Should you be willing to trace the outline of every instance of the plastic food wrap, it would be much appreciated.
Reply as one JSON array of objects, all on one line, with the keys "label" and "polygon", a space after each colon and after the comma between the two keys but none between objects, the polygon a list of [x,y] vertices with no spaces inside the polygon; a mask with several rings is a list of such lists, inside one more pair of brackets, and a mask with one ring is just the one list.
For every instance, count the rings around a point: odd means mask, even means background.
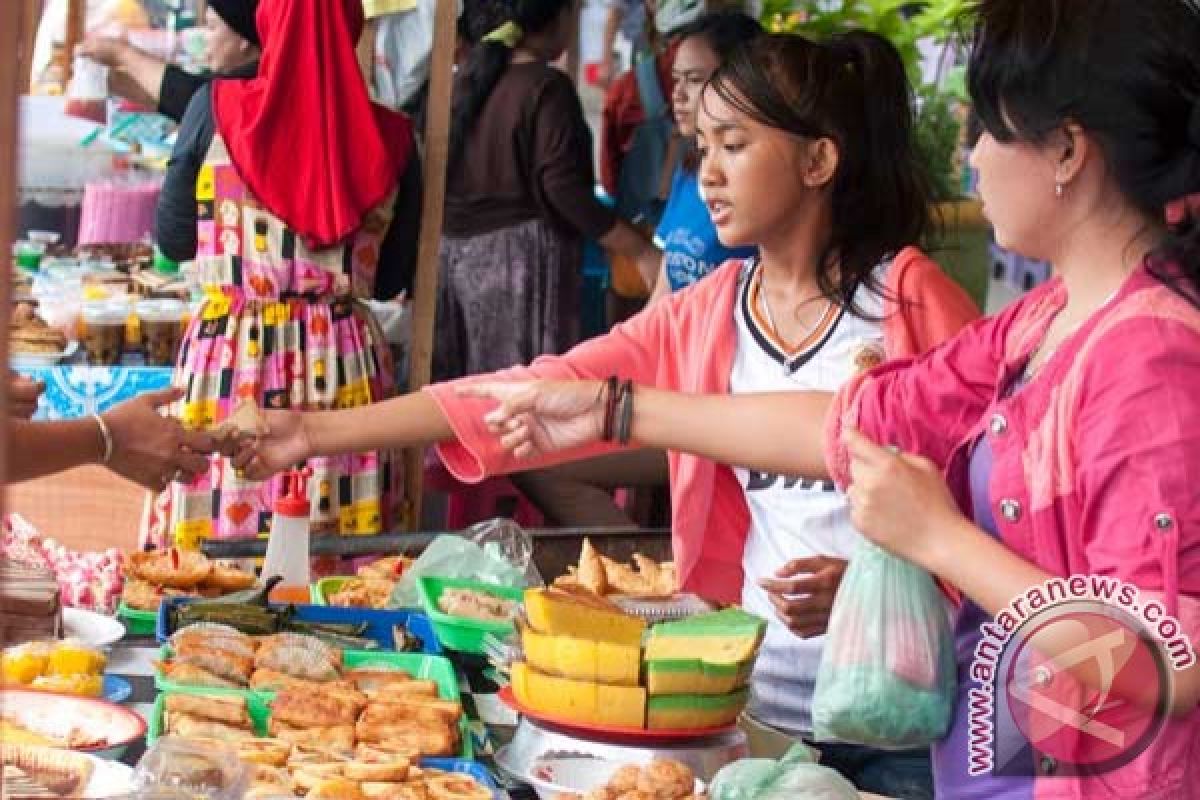
[{"label": "plastic food wrap", "polygon": [[137,794],[164,790],[181,789],[195,797],[210,800],[240,800],[251,782],[252,770],[238,758],[236,751],[214,741],[199,742],[174,736],[165,736],[157,741],[143,756],[135,769],[133,785]]},{"label": "plastic food wrap", "polygon": [[815,754],[802,744],[797,744],[779,762],[768,759],[743,759],[723,767],[713,778],[709,790],[710,800],[791,800],[798,797],[807,800],[858,800],[859,794],[853,785],[834,770],[814,763]]},{"label": "plastic food wrap", "polygon": [[520,527],[509,520],[495,519],[479,523],[466,530],[462,537],[445,535],[436,538],[405,571],[396,584],[389,605],[394,608],[411,608],[421,606],[416,580],[424,575],[442,578],[465,578],[502,587],[517,588],[543,585],[532,562],[532,540]]},{"label": "plastic food wrap", "polygon": [[945,735],[951,721],[956,681],[954,656],[948,617],[943,597],[928,573],[864,540],[851,559],[832,607],[825,646],[817,676],[813,706],[814,737],[819,741],[842,741],[886,749],[905,749],[927,745]]}]

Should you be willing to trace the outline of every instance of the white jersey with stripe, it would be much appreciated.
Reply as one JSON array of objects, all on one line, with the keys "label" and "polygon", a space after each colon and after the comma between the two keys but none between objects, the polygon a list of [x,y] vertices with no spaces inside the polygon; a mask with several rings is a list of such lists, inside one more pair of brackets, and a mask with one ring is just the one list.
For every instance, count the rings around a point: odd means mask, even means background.
[{"label": "white jersey with stripe", "polygon": [[[811,733],[811,702],[824,636],[802,639],[790,632],[779,620],[766,592],[757,585],[760,578],[772,576],[790,560],[822,555],[848,558],[860,536],[851,524],[845,496],[829,481],[806,477],[769,474],[739,468],[734,470],[744,492],[752,521],[743,556],[745,579],[742,596],[745,608],[770,620],[751,683],[750,713],[761,722],[792,733]],[[833,308],[821,325],[798,350],[789,353],[775,337],[758,300],[759,265],[750,259],[743,268],[735,309],[737,344],[730,385],[732,394],[789,390],[836,390],[866,364],[883,359],[883,333],[878,319],[882,314],[882,297],[864,285],[855,293],[855,305],[870,317],[864,320],[847,309]],[[881,284],[886,267],[881,265],[877,276]]]}]

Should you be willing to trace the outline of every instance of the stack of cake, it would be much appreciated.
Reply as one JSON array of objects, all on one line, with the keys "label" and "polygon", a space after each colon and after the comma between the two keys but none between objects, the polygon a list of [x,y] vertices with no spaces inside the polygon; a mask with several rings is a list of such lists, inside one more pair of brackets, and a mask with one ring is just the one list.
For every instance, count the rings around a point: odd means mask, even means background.
[{"label": "stack of cake", "polygon": [[765,628],[765,620],[734,608],[650,626],[605,599],[583,590],[550,589],[529,590],[524,597],[528,624],[521,627],[524,661],[512,665],[512,688],[517,700],[530,710],[577,723],[635,728],[695,730],[724,726],[734,722],[748,700],[746,687]]},{"label": "stack of cake", "polygon": [[58,586],[53,573],[47,570],[27,567],[5,560],[0,563],[0,646],[7,646],[33,640],[59,638],[62,631],[62,610]]}]

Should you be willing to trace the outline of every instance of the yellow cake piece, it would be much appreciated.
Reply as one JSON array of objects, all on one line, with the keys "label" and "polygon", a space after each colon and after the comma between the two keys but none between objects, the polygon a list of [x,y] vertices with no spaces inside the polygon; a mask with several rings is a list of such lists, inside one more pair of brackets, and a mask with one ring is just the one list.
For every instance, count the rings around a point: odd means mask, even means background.
[{"label": "yellow cake piece", "polygon": [[642,651],[639,646],[541,633],[524,627],[521,632],[523,653],[529,665],[544,673],[573,679],[625,686],[638,686]]},{"label": "yellow cake piece", "polygon": [[608,601],[585,590],[571,591],[553,588],[526,589],[524,600],[526,614],[533,629],[540,633],[606,642],[631,647],[640,647],[646,625],[644,620],[627,614]]},{"label": "yellow cake piece", "polygon": [[516,662],[512,665],[511,684],[517,700],[529,709],[566,720],[581,723],[640,728],[644,726],[646,707],[646,689],[633,686],[614,686],[547,675],[539,672],[523,662]]}]

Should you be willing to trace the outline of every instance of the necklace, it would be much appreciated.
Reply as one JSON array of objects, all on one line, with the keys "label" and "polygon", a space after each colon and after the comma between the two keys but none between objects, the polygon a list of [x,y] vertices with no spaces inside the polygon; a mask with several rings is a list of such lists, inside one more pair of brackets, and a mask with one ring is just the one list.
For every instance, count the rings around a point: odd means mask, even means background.
[{"label": "necklace", "polygon": [[[833,305],[833,301],[827,297],[825,305],[817,316],[815,322],[809,325],[799,318],[799,309],[819,298],[814,297],[797,304],[794,316],[802,328],[803,334],[798,341],[805,342],[820,327]],[[765,269],[760,263],[759,284],[759,292],[762,302],[762,308],[767,321],[776,337],[782,342],[783,339],[773,317],[765,284]]]}]

